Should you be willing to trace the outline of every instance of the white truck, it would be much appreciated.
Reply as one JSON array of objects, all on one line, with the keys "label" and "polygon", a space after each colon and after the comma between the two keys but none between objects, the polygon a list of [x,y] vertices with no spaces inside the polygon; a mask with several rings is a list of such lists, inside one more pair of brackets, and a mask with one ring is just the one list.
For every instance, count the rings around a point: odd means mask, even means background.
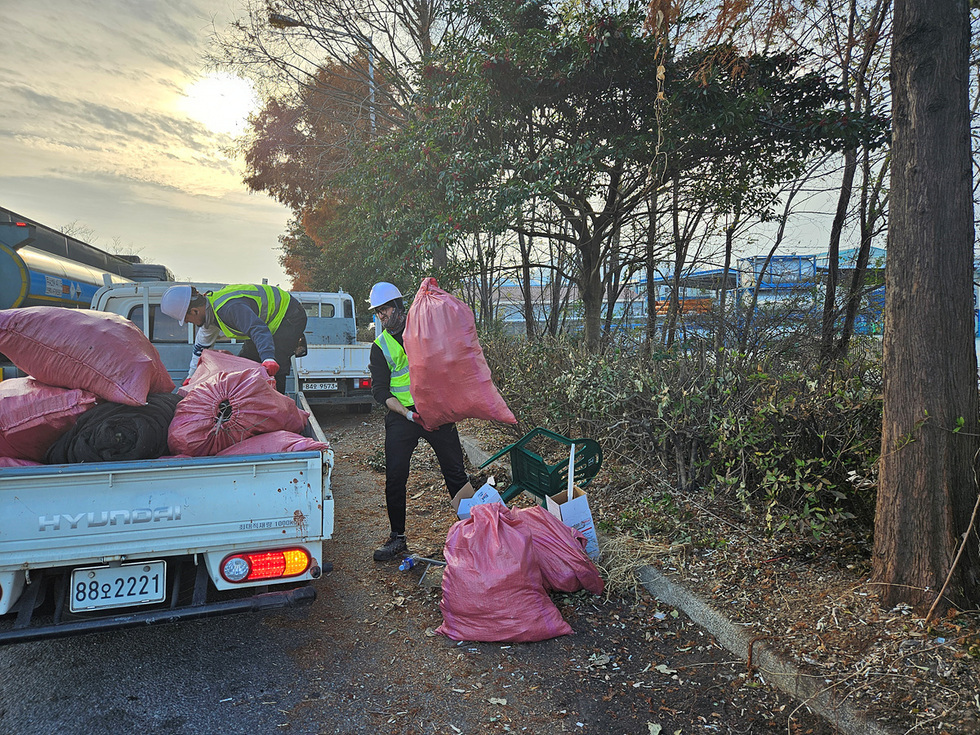
[{"label": "white truck", "polygon": [[[333,453],[327,450],[221,457],[104,462],[0,469],[0,644],[307,603],[316,597],[310,583],[332,568],[323,558],[323,541],[331,537],[334,526],[334,505],[330,487]],[[168,284],[133,284],[100,290],[92,307],[129,317],[148,334],[162,353],[170,350],[171,373],[178,383],[185,377],[192,332],[159,313],[159,297]],[[327,440],[301,391],[294,394],[299,406],[311,412],[310,432],[323,443]]]},{"label": "white truck", "polygon": [[371,343],[358,342],[353,298],[348,293],[293,292],[306,309],[308,321],[306,330],[307,354],[297,359],[295,375],[299,382],[299,388],[306,396],[311,405],[347,405],[349,410],[369,412],[373,404],[369,366]]},{"label": "white truck", "polygon": [[[369,365],[371,344],[357,341],[353,297],[345,292],[292,292],[306,309],[308,322],[304,335],[308,354],[296,359],[286,385],[288,393],[302,392],[310,405],[345,405],[352,411],[369,411],[373,403]],[[160,297],[174,282],[142,282],[104,286],[92,298],[92,309],[117,313],[131,320],[147,334],[158,350],[172,378],[179,386],[187,375],[195,328],[190,323],[182,327],[158,310]],[[234,340],[223,338],[216,346],[236,353],[240,348]],[[194,285],[201,291],[221,289],[224,284],[198,283]]]}]

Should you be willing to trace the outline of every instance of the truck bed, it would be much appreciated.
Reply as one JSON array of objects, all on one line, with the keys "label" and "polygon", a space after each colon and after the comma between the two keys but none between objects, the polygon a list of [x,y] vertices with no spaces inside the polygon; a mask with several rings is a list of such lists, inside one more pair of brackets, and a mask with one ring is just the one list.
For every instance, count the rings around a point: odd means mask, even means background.
[{"label": "truck bed", "polygon": [[[333,567],[323,559],[323,541],[333,536],[334,506],[330,486],[334,455],[330,449],[319,451],[51,465],[0,470],[0,645],[241,612],[307,604],[317,596],[311,583]],[[227,559],[285,557],[286,553],[308,561],[290,574],[277,573],[231,581],[221,571]],[[120,591],[119,584],[152,579],[153,590],[141,599],[142,591]],[[326,442],[322,429],[311,415],[310,426],[316,439]],[[304,395],[297,394],[297,404],[310,411]]]}]

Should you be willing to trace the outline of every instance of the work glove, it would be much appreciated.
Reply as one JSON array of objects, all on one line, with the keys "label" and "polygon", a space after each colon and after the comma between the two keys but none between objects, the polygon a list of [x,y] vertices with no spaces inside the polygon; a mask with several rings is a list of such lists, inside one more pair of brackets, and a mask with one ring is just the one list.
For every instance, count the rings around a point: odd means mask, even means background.
[{"label": "work glove", "polygon": [[279,364],[273,359],[262,361],[262,365],[266,370],[270,377],[274,377],[279,369]]},{"label": "work glove", "polygon": [[417,423],[419,418],[416,412],[408,411],[406,417],[410,422]]}]

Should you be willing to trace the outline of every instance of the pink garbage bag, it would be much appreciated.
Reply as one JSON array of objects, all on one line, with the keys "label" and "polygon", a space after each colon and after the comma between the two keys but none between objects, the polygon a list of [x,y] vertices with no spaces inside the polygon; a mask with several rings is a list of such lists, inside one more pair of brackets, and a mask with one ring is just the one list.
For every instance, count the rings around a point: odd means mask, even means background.
[{"label": "pink garbage bag", "polygon": [[218,452],[218,456],[254,454],[263,454],[299,451],[323,451],[329,449],[329,444],[288,431],[281,430],[274,432],[253,436]]},{"label": "pink garbage bag", "polygon": [[129,405],[145,405],[147,394],[173,392],[174,385],[155,348],[135,324],[118,315],[89,310],[36,306],[0,311],[0,352],[8,357],[19,369],[45,384],[70,389],[83,389],[111,402]]},{"label": "pink garbage bag", "polygon": [[404,344],[410,367],[412,397],[425,426],[430,429],[467,418],[484,419],[516,425],[516,419],[494,385],[477,336],[473,313],[465,303],[439,288],[434,278],[425,278],[409,311],[404,332]]},{"label": "pink garbage bag", "polygon": [[187,385],[179,387],[177,391],[179,395],[186,396],[189,391],[197,385],[222,372],[227,373],[246,371],[254,371],[259,377],[264,377],[275,386],[275,378],[268,378],[268,373],[260,363],[215,349],[206,349],[202,354],[196,370]]},{"label": "pink garbage bag", "polygon": [[551,591],[574,592],[585,589],[595,594],[601,594],[604,590],[604,581],[595,565],[585,552],[587,541],[582,532],[568,526],[540,505],[529,508],[511,510],[521,519],[531,536],[536,558],[541,571],[545,587]]},{"label": "pink garbage bag", "polygon": [[98,397],[93,393],[80,389],[69,389],[47,385],[30,378],[14,378],[0,382],[0,457],[30,460],[40,462],[50,447],[57,439],[74,426],[78,416],[94,406]]},{"label": "pink garbage bag", "polygon": [[250,370],[232,373],[219,373],[196,385],[179,403],[168,431],[168,443],[172,453],[199,456],[213,455],[254,435],[282,430],[298,433],[302,431],[309,417],[308,413],[299,409],[291,399],[280,393],[263,377]]},{"label": "pink garbage bag", "polygon": [[0,469],[5,468],[29,467],[38,466],[42,466],[42,463],[24,459],[20,459],[0,456]]},{"label": "pink garbage bag", "polygon": [[527,642],[543,640],[572,633],[572,629],[562,617],[546,591],[530,535],[521,519],[500,503],[473,506],[470,518],[458,522],[450,529],[444,549],[447,565],[443,575],[441,609],[444,623],[435,631],[455,640],[510,642]]}]

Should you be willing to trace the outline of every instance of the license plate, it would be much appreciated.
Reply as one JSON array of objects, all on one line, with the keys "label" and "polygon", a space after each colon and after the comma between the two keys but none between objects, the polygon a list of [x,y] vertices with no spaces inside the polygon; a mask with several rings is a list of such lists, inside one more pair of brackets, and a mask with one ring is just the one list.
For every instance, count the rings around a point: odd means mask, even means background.
[{"label": "license plate", "polygon": [[303,387],[303,391],[313,391],[317,390],[328,391],[334,391],[338,389],[338,383],[335,381],[331,382],[304,382]]},{"label": "license plate", "polygon": [[166,562],[162,560],[124,564],[119,566],[104,566],[74,569],[71,576],[71,595],[70,608],[71,612],[91,611],[118,607],[150,604],[163,601],[166,596]]}]

